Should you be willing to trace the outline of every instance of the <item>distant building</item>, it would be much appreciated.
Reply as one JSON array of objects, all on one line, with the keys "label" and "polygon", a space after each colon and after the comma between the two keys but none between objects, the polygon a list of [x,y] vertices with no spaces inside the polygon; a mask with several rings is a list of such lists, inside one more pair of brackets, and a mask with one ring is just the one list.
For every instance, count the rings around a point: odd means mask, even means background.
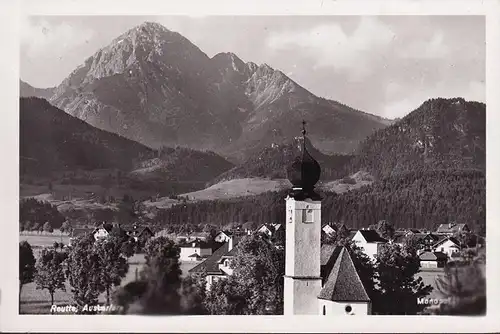
[{"label": "distant building", "polygon": [[215,242],[219,242],[223,243],[228,242],[233,234],[232,232],[226,230],[224,231],[220,231],[215,237]]},{"label": "distant building", "polygon": [[447,262],[448,257],[445,253],[441,252],[435,252],[425,251],[419,255],[420,262],[420,266],[423,268],[443,268]]},{"label": "distant building", "polygon": [[129,236],[134,239],[134,241],[140,244],[141,245],[145,245],[147,241],[155,235],[153,231],[147,226],[140,226],[136,224],[135,224],[130,232],[129,230]]},{"label": "distant building", "polygon": [[234,271],[230,268],[231,264],[231,260],[235,253],[238,244],[241,238],[236,236],[231,236],[227,241],[200,264],[188,271],[193,274],[205,272],[206,274],[206,287],[208,291],[213,283],[214,282],[221,279],[226,279]]},{"label": "distant building", "polygon": [[432,248],[434,252],[440,252],[444,253],[449,257],[451,258],[453,253],[459,252],[461,250],[461,246],[459,241],[456,238],[452,237],[446,237],[433,245]]},{"label": "distant building", "polygon": [[207,258],[212,255],[212,246],[207,243],[206,241],[196,240],[180,245],[180,261],[199,261],[203,259]]},{"label": "distant building", "polygon": [[104,239],[108,238],[113,228],[113,225],[108,223],[102,223],[102,224],[94,229],[92,233],[93,236],[96,241],[104,240]]},{"label": "distant building", "polygon": [[358,230],[352,239],[359,247],[363,248],[364,253],[369,256],[372,261],[375,261],[378,254],[382,245],[389,242],[388,240],[380,236],[377,231],[373,230]]},{"label": "distant building", "polygon": [[334,237],[337,231],[336,230],[333,226],[329,224],[325,224],[322,228],[322,232],[323,232],[329,237]]},{"label": "distant building", "polygon": [[436,234],[445,234],[450,236],[460,232],[470,232],[470,230],[467,224],[460,224],[451,223],[447,224],[440,224],[436,231]]},{"label": "distant building", "polygon": [[282,224],[263,224],[257,228],[256,231],[257,233],[261,233],[266,235],[270,238],[274,238],[282,236],[284,236],[284,228]]}]

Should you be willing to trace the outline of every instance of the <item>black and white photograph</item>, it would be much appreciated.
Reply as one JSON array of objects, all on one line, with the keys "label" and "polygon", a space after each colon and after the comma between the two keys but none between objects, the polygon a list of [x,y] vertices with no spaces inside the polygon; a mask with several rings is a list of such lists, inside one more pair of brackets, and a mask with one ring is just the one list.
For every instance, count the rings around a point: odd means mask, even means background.
[{"label": "black and white photograph", "polygon": [[487,121],[487,15],[205,15],[83,15],[23,15],[19,18],[18,119],[18,221],[7,224],[18,226],[18,258],[18,293],[17,315],[93,316],[188,316],[234,315],[338,317],[353,316],[448,316],[476,318],[487,314],[487,213],[486,209]]}]

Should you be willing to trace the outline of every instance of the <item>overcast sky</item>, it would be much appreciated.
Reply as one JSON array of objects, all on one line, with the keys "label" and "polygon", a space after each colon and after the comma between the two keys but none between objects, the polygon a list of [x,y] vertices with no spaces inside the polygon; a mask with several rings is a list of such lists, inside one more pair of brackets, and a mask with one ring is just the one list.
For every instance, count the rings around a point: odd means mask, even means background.
[{"label": "overcast sky", "polygon": [[58,85],[66,76],[86,59],[123,32],[145,21],[159,22],[169,29],[180,33],[211,57],[219,52],[233,52],[243,60],[264,63],[282,71],[302,86],[319,96],[335,100],[364,111],[390,118],[401,117],[413,110],[429,97],[460,97],[485,103],[485,17],[475,16],[281,16],[200,17],[172,16],[153,17],[137,16],[55,16],[51,17],[31,17],[21,22],[21,78],[34,86],[43,88]]}]

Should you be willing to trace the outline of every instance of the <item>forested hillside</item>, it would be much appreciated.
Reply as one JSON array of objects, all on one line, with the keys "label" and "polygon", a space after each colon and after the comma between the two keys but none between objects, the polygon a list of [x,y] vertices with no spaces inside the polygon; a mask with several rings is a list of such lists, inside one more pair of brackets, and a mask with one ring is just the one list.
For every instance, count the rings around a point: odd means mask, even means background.
[{"label": "forested hillside", "polygon": [[[339,195],[331,192],[323,193],[322,212],[322,222],[342,221],[351,228],[367,227],[383,219],[388,220],[398,228],[421,228],[434,229],[438,224],[451,222],[466,223],[477,232],[485,234],[485,175],[481,172],[472,170],[457,171],[444,170],[428,172],[418,171],[383,179],[369,186]],[[171,224],[207,224],[224,225],[228,223],[252,221],[259,223],[285,221],[285,208],[284,201],[287,191],[266,193],[262,195],[225,200],[203,201],[173,206],[169,209],[158,211],[158,224],[165,226]]]},{"label": "forested hillside", "polygon": [[486,159],[485,149],[486,133],[486,104],[475,102],[468,102],[461,98],[447,99],[439,98],[428,100],[401,120],[386,128],[379,130],[362,142],[358,151],[355,156],[346,167],[346,174],[361,170],[365,170],[377,177],[382,177],[420,170],[427,171],[449,169],[476,169],[484,171]]}]

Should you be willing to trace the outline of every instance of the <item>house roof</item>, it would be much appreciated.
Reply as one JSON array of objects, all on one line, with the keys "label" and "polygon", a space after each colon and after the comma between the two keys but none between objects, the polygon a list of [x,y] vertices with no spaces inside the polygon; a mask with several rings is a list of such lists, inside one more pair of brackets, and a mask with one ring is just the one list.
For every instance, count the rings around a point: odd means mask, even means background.
[{"label": "house roof", "polygon": [[368,243],[383,242],[388,242],[388,240],[380,236],[377,231],[373,230],[359,230],[359,231]]},{"label": "house roof", "polygon": [[444,233],[457,232],[463,230],[467,225],[463,223],[459,224],[455,224],[454,223],[450,224],[440,224],[437,229],[436,232],[439,233]]},{"label": "house roof", "polygon": [[180,245],[179,246],[179,247],[184,248],[202,248],[211,249],[212,247],[211,245],[204,241],[196,239],[196,240],[190,242],[186,242]]},{"label": "house roof", "polygon": [[235,250],[240,239],[241,238],[234,238],[233,243],[233,249],[229,252],[229,242],[225,243],[220,247],[209,257],[206,260],[189,270],[189,273],[192,273],[205,271],[209,274],[218,274],[220,275],[225,274],[219,269],[218,264],[219,260],[224,256],[230,256],[235,253]]},{"label": "house roof", "polygon": [[427,251],[425,252],[424,252],[419,256],[420,260],[426,261],[430,261],[447,260],[447,256],[445,253],[439,252],[433,252]]},{"label": "house roof", "polygon": [[[353,261],[348,251],[345,247],[337,246],[336,248],[328,247],[328,252],[326,248],[323,255],[326,259],[326,253],[331,251],[331,256],[324,267],[323,275],[323,279],[327,278],[320,292],[318,298],[333,301],[366,302],[371,301],[355,268]],[[331,270],[328,270],[332,262]]]},{"label": "house roof", "polygon": [[192,257],[201,258],[201,256],[199,254],[195,253],[188,256],[190,259]]},{"label": "house roof", "polygon": [[455,245],[460,246],[460,242],[455,238],[453,237],[447,237],[440,240],[433,245],[433,247],[436,247],[449,240],[450,241],[454,243]]}]

